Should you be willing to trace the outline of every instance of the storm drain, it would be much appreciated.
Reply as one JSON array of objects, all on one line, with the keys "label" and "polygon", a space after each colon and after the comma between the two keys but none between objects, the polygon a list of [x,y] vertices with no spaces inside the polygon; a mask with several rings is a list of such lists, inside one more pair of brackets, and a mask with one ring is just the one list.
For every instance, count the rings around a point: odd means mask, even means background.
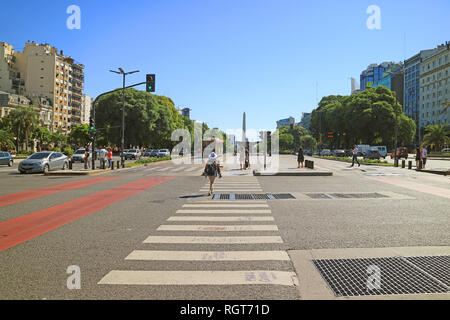
[{"label": "storm drain", "polygon": [[333,259],[313,260],[314,265],[333,292],[337,297],[370,296],[408,294],[421,294],[444,293],[449,292],[449,288],[433,277],[427,274],[428,269],[422,269],[401,257],[391,257],[389,258],[372,258],[350,259]]},{"label": "storm drain", "polygon": [[435,278],[440,281],[448,287],[450,288],[450,256],[449,255],[445,256],[429,256],[413,257],[409,257],[405,258],[405,259],[423,270],[426,270],[427,273]]},{"label": "storm drain", "polygon": [[214,200],[272,200],[295,199],[295,197],[291,194],[214,194],[213,199]]},{"label": "storm drain", "polygon": [[385,198],[389,198],[389,196],[377,193],[310,193],[305,195],[313,199],[374,199]]}]

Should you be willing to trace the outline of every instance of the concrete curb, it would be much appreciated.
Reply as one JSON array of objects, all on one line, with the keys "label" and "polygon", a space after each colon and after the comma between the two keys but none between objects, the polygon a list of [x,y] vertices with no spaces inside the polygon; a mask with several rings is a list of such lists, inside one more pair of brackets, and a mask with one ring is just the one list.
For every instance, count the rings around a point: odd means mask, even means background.
[{"label": "concrete curb", "polygon": [[450,175],[450,171],[446,171],[430,170],[425,170],[421,169],[423,170],[416,169],[417,172],[421,172],[434,174],[443,175],[445,176]]},{"label": "concrete curb", "polygon": [[288,171],[268,172],[262,172],[255,170],[253,172],[254,177],[255,176],[333,176],[333,172],[329,171],[300,171],[302,172],[294,171]]}]

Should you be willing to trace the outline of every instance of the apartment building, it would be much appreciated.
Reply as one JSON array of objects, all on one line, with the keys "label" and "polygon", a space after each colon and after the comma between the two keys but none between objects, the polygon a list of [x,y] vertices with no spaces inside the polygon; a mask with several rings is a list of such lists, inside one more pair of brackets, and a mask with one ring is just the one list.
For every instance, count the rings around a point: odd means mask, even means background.
[{"label": "apartment building", "polygon": [[82,97],[81,112],[81,124],[89,124],[91,109],[92,109],[92,105],[94,101],[94,99],[89,96],[85,94],[84,93]]},{"label": "apartment building", "polygon": [[[53,109],[51,129],[66,134],[70,133],[72,127],[81,124],[81,110],[82,94],[84,79],[84,66],[75,62],[75,60],[48,44],[38,44],[34,42],[26,42],[23,52],[15,51],[12,46],[6,43],[0,43],[0,90],[15,94],[24,95],[34,101],[44,101],[48,99]],[[44,105],[48,110],[48,105]]]},{"label": "apartment building", "polygon": [[433,54],[423,59],[420,65],[421,70],[420,79],[420,86],[421,94],[420,101],[422,108],[421,107],[420,127],[422,128],[429,125],[440,124],[450,124],[450,110],[449,106],[450,100],[450,42],[445,42],[447,43],[438,46],[433,53]]}]

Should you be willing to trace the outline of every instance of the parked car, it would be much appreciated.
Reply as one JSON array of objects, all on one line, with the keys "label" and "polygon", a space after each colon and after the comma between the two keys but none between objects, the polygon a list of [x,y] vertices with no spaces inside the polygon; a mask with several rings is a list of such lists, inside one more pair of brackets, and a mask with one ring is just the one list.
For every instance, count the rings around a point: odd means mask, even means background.
[{"label": "parked car", "polygon": [[137,160],[141,158],[142,156],[142,154],[140,150],[138,149],[130,149],[125,155],[125,159],[132,159]]},{"label": "parked car", "polygon": [[57,152],[48,151],[46,152],[39,152],[35,153],[24,160],[19,164],[18,170],[21,174],[28,173],[42,172],[45,173],[52,170],[56,170],[60,169],[65,170],[69,167],[68,157],[61,153]]},{"label": "parked car", "polygon": [[[405,147],[400,147],[398,148],[397,149],[397,155],[398,159],[399,159],[403,158],[408,159],[409,154],[408,153],[408,149]],[[391,159],[395,158],[394,152],[391,152]]]},{"label": "parked car", "polygon": [[319,156],[332,156],[332,153],[330,149],[321,149],[323,150],[319,151]]},{"label": "parked car", "polygon": [[159,149],[158,156],[159,158],[166,157],[166,156],[170,156],[170,151],[167,149],[161,149],[160,151]]},{"label": "parked car", "polygon": [[383,157],[385,159],[387,155],[387,150],[386,146],[372,146],[371,145],[370,150],[376,150],[380,153],[381,157]]},{"label": "parked car", "polygon": [[333,156],[338,157],[345,157],[346,155],[346,154],[345,150],[339,149],[333,151]]},{"label": "parked car", "polygon": [[12,167],[13,163],[14,163],[12,155],[8,152],[0,152],[0,165],[9,165],[7,166]]},{"label": "parked car", "polygon": [[72,161],[73,163],[78,162],[84,163],[85,153],[85,149],[79,149],[75,151],[75,152],[72,156]]},{"label": "parked car", "polygon": [[151,157],[151,152],[154,150],[148,149],[146,150],[145,150],[142,156],[145,157]]},{"label": "parked car", "polygon": [[353,150],[351,149],[346,149],[345,152],[345,156],[348,157],[352,157],[353,155]]},{"label": "parked car", "polygon": [[126,156],[129,150],[128,149],[124,149],[122,153],[120,155],[122,158],[122,154],[123,156],[126,160]]},{"label": "parked car", "polygon": [[152,150],[151,153],[151,157],[158,157],[159,151],[160,150]]},{"label": "parked car", "polygon": [[363,157],[363,159],[373,159],[380,160],[381,156],[382,157],[379,151],[377,150],[369,150]]},{"label": "parked car", "polygon": [[440,151],[443,153],[450,153],[450,148],[445,148]]},{"label": "parked car", "polygon": [[363,156],[368,153],[369,149],[370,151],[370,146],[368,145],[357,145],[358,149],[358,156]]},{"label": "parked car", "polygon": [[311,156],[313,155],[313,152],[311,150],[307,149],[304,150],[304,155]]}]

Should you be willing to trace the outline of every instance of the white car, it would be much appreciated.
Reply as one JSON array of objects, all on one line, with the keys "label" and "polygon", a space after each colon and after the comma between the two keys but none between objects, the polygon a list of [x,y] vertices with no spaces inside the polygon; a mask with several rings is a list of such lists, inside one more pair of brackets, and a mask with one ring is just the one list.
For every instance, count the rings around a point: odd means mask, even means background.
[{"label": "white car", "polygon": [[74,154],[73,154],[71,158],[73,163],[78,162],[84,163],[85,153],[85,149],[79,149],[77,150],[76,150]]},{"label": "white car", "polygon": [[158,156],[160,158],[170,156],[170,151],[167,149],[161,149],[160,151],[159,149]]},{"label": "white car", "polygon": [[450,148],[445,148],[440,151],[443,153],[450,153]]}]

